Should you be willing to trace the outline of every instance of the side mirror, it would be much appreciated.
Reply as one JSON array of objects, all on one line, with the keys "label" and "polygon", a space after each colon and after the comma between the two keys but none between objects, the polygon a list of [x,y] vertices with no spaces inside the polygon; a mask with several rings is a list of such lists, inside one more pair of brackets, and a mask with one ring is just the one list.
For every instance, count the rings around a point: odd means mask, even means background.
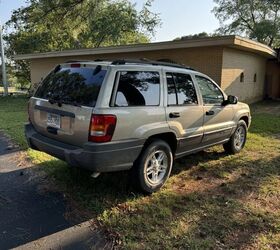
[{"label": "side mirror", "polygon": [[237,104],[238,102],[238,97],[230,95],[229,95],[227,100],[226,103],[229,104]]}]

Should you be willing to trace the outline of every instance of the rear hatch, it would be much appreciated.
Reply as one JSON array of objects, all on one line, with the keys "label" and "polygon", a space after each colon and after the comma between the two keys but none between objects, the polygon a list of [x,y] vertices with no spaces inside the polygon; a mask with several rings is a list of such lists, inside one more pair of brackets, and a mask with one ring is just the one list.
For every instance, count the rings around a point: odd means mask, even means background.
[{"label": "rear hatch", "polygon": [[74,145],[81,146],[88,141],[89,131],[91,116],[97,100],[101,86],[106,75],[107,70],[103,67],[99,65],[84,64],[78,63],[73,63],[71,64],[59,65],[43,80],[35,94],[31,99],[29,105],[29,111],[30,121],[38,132],[51,138]]}]

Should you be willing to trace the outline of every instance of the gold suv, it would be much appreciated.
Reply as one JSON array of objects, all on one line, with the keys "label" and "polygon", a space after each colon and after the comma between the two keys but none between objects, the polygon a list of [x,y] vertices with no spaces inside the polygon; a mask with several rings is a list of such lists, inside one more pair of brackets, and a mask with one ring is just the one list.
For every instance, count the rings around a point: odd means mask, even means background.
[{"label": "gold suv", "polygon": [[133,183],[143,192],[151,193],[161,188],[170,175],[174,159],[193,153],[218,144],[222,144],[228,153],[238,153],[245,146],[247,131],[251,121],[250,110],[247,104],[242,103],[234,96],[227,96],[214,81],[207,76],[190,68],[175,64],[143,60],[119,60],[111,62],[99,61],[86,61],[70,62],[59,65],[42,81],[33,97],[29,101],[29,117],[30,123],[26,125],[25,130],[27,140],[31,148],[48,153],[67,162],[71,166],[85,168],[92,171],[95,177],[104,172],[127,170],[131,171]]}]

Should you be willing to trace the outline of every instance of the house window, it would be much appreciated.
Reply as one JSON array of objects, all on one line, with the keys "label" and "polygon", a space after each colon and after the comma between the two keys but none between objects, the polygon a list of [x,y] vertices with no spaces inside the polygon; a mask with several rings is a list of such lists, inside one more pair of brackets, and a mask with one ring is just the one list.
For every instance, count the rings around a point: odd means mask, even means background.
[{"label": "house window", "polygon": [[257,74],[255,72],[254,77],[254,83],[258,82],[257,81]]},{"label": "house window", "polygon": [[244,80],[244,73],[242,72],[240,76],[240,82],[242,82],[243,84]]}]

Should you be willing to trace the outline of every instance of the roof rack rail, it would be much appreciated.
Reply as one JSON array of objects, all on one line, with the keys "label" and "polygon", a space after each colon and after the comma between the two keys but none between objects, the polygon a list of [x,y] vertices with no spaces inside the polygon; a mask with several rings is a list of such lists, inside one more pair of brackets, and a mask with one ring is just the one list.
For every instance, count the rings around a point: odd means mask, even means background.
[{"label": "roof rack rail", "polygon": [[194,70],[193,68],[184,65],[173,63],[161,61],[158,61],[146,59],[145,58],[143,59],[124,59],[116,60],[112,62],[112,65],[124,65],[128,63],[141,64],[151,65],[160,66],[167,66],[172,67],[185,69]]},{"label": "roof rack rail", "polygon": [[64,62],[67,63],[71,63],[86,62],[101,62],[104,60],[100,59],[95,59],[93,60],[71,60]]},{"label": "roof rack rail", "polygon": [[90,62],[86,60],[70,60],[63,63],[73,63],[86,62]]}]

